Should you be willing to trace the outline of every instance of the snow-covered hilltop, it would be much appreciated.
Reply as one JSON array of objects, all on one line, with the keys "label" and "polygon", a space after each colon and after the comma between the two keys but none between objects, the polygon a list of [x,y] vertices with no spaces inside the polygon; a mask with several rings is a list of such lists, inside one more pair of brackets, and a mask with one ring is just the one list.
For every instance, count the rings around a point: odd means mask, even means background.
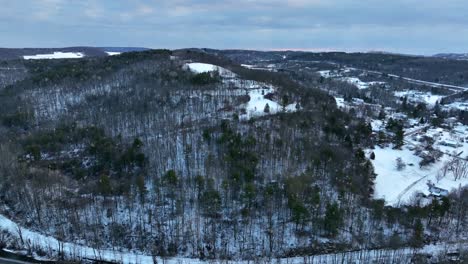
[{"label": "snow-covered hilltop", "polygon": [[24,56],[22,57],[26,60],[36,59],[72,59],[83,58],[84,56],[84,54],[82,53],[68,52],[55,52],[51,54],[40,54],[28,56]]}]

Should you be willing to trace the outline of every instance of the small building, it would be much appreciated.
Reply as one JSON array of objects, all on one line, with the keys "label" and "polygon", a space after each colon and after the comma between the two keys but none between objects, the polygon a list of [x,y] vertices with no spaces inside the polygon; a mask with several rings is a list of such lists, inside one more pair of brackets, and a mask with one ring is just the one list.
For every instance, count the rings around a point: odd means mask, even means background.
[{"label": "small building", "polygon": [[400,120],[406,120],[408,118],[406,114],[400,113],[394,113],[392,116],[393,119]]},{"label": "small building", "polygon": [[430,195],[438,197],[444,196],[448,196],[449,193],[448,190],[446,190],[442,188],[435,186],[435,184],[430,181],[426,184],[428,185],[428,189],[430,193]]},{"label": "small building", "polygon": [[460,146],[460,144],[458,144],[458,142],[451,140],[441,140],[439,144],[444,146],[453,147],[451,148],[456,148]]}]

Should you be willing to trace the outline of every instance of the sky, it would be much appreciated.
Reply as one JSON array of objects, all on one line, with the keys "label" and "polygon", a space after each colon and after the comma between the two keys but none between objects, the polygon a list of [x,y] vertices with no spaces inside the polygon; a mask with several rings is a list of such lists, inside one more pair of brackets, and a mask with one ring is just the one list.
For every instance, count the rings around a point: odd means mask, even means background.
[{"label": "sky", "polygon": [[427,55],[447,52],[468,53],[468,2],[464,0],[234,0],[230,1],[222,0],[0,0],[0,47],[18,48],[23,47],[111,46],[126,46],[175,49],[192,47],[226,49],[291,50],[330,51],[381,51]]}]

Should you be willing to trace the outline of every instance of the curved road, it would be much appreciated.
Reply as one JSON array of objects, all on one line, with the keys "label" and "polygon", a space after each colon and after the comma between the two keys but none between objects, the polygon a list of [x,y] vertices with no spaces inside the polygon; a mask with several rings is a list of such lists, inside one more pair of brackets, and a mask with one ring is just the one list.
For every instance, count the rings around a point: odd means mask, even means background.
[{"label": "curved road", "polygon": [[0,258],[0,264],[32,264],[32,262],[28,262],[19,260],[9,259],[1,257]]}]

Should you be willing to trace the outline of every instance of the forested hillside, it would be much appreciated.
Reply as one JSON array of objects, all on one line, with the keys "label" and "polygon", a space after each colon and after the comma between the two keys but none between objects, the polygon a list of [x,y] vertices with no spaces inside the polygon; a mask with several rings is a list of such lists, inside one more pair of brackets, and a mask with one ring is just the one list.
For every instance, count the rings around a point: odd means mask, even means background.
[{"label": "forested hillside", "polygon": [[[320,77],[295,72],[256,70],[240,66],[233,55],[189,49],[176,51],[158,50],[124,53],[118,56],[94,57],[72,60],[7,61],[0,64],[0,213],[28,228],[61,240],[98,249],[127,250],[165,257],[180,256],[205,259],[250,260],[268,257],[291,257],[351,250],[412,247],[419,248],[432,242],[450,242],[468,234],[468,189],[463,189],[431,204],[392,207],[373,197],[376,172],[366,152],[377,143],[370,124],[365,118],[339,109],[330,91],[349,88],[349,85],[323,81]],[[19,234],[4,233],[0,237],[0,247],[33,251],[40,255],[56,258],[67,257],[63,252],[41,247],[37,241],[23,241]],[[376,62],[376,55],[365,55],[360,63],[354,58],[342,57],[343,64],[352,59],[355,66],[396,71],[398,63],[412,63],[419,69],[419,60],[394,55],[386,57],[393,65],[387,66],[387,61]],[[464,84],[468,73],[456,77],[441,72],[440,81],[451,78],[447,83]],[[197,71],[191,62],[217,66],[215,71]],[[315,55],[285,54],[293,60],[316,60]],[[427,70],[414,70],[411,75],[426,78]],[[275,60],[283,60],[282,56],[271,53]],[[453,67],[458,69],[463,62],[453,62]]]}]

